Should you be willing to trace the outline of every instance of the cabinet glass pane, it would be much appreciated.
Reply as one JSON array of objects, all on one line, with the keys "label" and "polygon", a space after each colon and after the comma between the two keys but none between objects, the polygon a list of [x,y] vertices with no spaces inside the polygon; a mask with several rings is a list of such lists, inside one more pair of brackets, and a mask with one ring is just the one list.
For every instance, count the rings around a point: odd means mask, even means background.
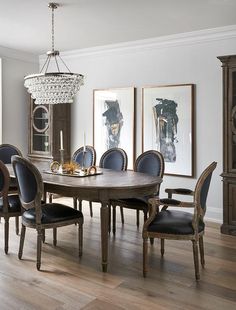
[{"label": "cabinet glass pane", "polygon": [[32,144],[34,152],[35,151],[44,152],[49,152],[49,115],[47,106],[38,106],[34,105],[33,116],[33,124],[32,122],[33,128]]}]

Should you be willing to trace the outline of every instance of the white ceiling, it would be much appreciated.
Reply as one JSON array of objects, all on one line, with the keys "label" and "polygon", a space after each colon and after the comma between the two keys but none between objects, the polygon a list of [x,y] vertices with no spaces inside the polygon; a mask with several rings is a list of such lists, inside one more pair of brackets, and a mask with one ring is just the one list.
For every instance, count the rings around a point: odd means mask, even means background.
[{"label": "white ceiling", "polygon": [[[55,48],[63,51],[97,46],[137,40],[173,34],[218,27],[236,24],[236,0],[59,0],[55,1],[61,5],[55,12]],[[51,49],[51,13],[47,6],[49,1],[45,0],[0,0],[0,46],[16,49],[37,54],[41,54]]]}]

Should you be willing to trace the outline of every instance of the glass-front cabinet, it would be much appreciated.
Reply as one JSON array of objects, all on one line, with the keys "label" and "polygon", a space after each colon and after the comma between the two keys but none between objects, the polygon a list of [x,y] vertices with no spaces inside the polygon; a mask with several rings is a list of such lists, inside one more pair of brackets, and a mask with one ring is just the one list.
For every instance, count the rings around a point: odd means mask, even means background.
[{"label": "glass-front cabinet", "polygon": [[70,160],[70,110],[71,104],[45,105],[36,105],[31,98],[29,106],[29,147],[28,158],[37,165],[45,169],[49,168],[51,161],[55,160],[60,161],[60,130],[63,134],[64,148],[64,160]]},{"label": "glass-front cabinet", "polygon": [[227,234],[236,235],[236,55],[226,56],[218,57],[222,63],[223,75],[223,171],[222,175],[223,179],[223,224],[221,227],[221,232]]},{"label": "glass-front cabinet", "polygon": [[32,115],[32,131],[33,129],[32,136],[32,149],[36,152],[50,152],[49,148],[50,142],[49,121],[49,107],[40,105],[41,106],[38,106],[34,107]]}]

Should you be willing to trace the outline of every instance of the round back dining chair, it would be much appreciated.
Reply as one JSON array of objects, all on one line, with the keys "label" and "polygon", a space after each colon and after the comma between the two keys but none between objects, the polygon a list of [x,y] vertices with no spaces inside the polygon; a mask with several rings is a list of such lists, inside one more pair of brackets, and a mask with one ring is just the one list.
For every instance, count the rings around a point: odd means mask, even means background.
[{"label": "round back dining chair", "polygon": [[10,164],[11,162],[11,158],[13,155],[17,155],[22,156],[21,151],[16,147],[10,144],[1,144],[0,147],[0,160],[5,164]]},{"label": "round back dining chair", "polygon": [[[134,171],[148,174],[152,176],[158,176],[162,178],[164,173],[164,160],[163,155],[159,152],[155,150],[148,150],[140,155],[136,160],[134,167]],[[123,215],[123,208],[132,209],[136,210],[136,222],[137,228],[139,225],[139,211],[143,211],[144,215],[144,222],[147,218],[148,208],[148,199],[151,197],[137,197],[135,198],[112,201],[113,213],[113,232],[115,235],[116,229],[116,206],[119,206]],[[156,194],[159,194],[159,190],[160,184],[157,189]]]},{"label": "round back dining chair", "polygon": [[28,160],[16,155],[12,157],[13,168],[17,180],[19,191],[19,197],[24,211],[22,214],[22,222],[20,242],[18,256],[20,260],[22,257],[26,226],[37,230],[37,259],[36,266],[39,271],[41,264],[41,252],[44,230],[47,229],[53,228],[53,244],[56,245],[56,228],[73,224],[78,224],[79,242],[79,256],[83,255],[82,254],[83,216],[81,212],[63,204],[57,203],[45,203],[41,201],[42,194],[44,189],[42,177],[38,169]]},{"label": "round back dining chair", "polygon": [[94,148],[92,146],[86,145],[85,149],[85,153],[84,151],[84,147],[81,147],[73,153],[72,157],[72,161],[73,161],[86,168],[93,166],[96,164],[96,152]]},{"label": "round back dining chair", "polygon": [[[86,145],[85,149],[85,153],[84,151],[84,147],[81,147],[74,152],[72,156],[72,161],[76,162],[78,164],[82,167],[87,168],[96,164],[96,152],[94,148],[92,146]],[[77,199],[79,202],[79,210],[82,211],[82,200],[78,197],[73,197],[73,203],[74,209],[77,209]],[[90,202],[89,201],[90,211],[90,216],[93,217],[92,203]]]},{"label": "round back dining chair", "polygon": [[126,153],[123,149],[119,148],[114,148],[107,150],[101,157],[99,167],[102,168],[111,169],[117,171],[123,171],[127,170],[128,158]]},{"label": "round back dining chair", "polygon": [[[20,150],[16,147],[14,145],[8,144],[1,144],[0,147],[0,160],[5,164],[10,164],[11,162],[11,158],[13,155],[17,155],[22,156],[22,154]],[[10,186],[9,184],[8,194],[17,194],[17,187],[16,180],[10,180]],[[16,234],[19,234],[19,218],[17,215],[15,218],[16,232]]]},{"label": "round back dining chair", "polygon": [[[9,219],[12,217],[18,218],[21,214],[21,204],[18,195],[14,194],[9,195],[9,192],[10,178],[8,170],[4,163],[0,160],[0,216],[3,217],[5,222],[4,227],[4,248],[6,255],[8,252],[9,230]],[[16,229],[16,233],[18,234],[18,232]]]},{"label": "round back dining chair", "polygon": [[[204,268],[205,263],[203,238],[205,226],[204,219],[207,198],[213,171],[215,170],[217,163],[213,161],[201,174],[195,186],[195,190],[190,193],[193,198],[193,202],[183,202],[172,198],[160,199],[158,197],[150,199],[149,201],[151,205],[150,216],[144,224],[143,231],[143,275],[146,276],[147,272],[147,268],[148,238],[161,238],[161,255],[164,255],[164,239],[179,240],[188,240],[192,241],[193,251],[193,256],[195,271],[195,276],[196,280],[200,280],[198,254],[198,242],[200,252],[201,264]],[[180,210],[184,208],[192,208],[192,213]],[[163,205],[161,212],[159,208]],[[173,194],[180,194],[178,191]],[[175,207],[174,211],[171,207]]]}]

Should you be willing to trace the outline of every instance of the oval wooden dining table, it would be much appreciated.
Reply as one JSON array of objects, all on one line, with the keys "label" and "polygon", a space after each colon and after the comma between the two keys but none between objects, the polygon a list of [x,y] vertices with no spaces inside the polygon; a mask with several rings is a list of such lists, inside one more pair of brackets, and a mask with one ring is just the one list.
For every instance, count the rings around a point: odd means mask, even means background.
[{"label": "oval wooden dining table", "polygon": [[[41,171],[42,177],[44,184],[44,191],[50,193],[55,193],[67,197],[79,197],[83,200],[95,201],[101,203],[100,213],[101,233],[102,270],[106,273],[108,265],[108,246],[109,212],[108,205],[110,200],[126,198],[133,198],[143,196],[152,195],[156,193],[157,187],[163,180],[159,177],[155,177],[145,174],[132,171],[115,171],[107,169],[101,169],[102,174],[83,177],[78,177],[55,174],[51,174]],[[12,168],[9,164],[8,166],[11,177],[14,177],[14,173]]]}]

